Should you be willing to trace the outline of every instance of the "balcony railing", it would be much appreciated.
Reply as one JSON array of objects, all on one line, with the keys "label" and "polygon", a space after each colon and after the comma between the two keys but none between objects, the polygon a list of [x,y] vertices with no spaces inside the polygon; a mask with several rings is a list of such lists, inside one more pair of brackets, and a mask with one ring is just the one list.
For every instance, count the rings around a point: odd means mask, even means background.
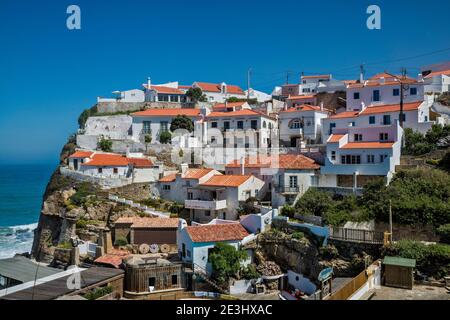
[{"label": "balcony railing", "polygon": [[295,194],[300,192],[300,187],[298,186],[282,186],[276,185],[275,188],[276,192],[280,193],[284,193],[286,194],[290,193]]},{"label": "balcony railing", "polygon": [[226,209],[227,207],[227,201],[225,200],[185,200],[185,208],[190,209],[211,210],[217,210]]}]

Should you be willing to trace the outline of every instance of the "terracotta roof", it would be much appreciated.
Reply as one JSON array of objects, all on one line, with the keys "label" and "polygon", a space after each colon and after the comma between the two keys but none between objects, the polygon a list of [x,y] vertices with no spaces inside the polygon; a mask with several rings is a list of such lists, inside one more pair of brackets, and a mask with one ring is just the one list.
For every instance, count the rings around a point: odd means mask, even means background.
[{"label": "terracotta roof", "polygon": [[227,187],[238,187],[248,180],[248,179],[252,177],[251,175],[215,175],[205,182],[200,184],[202,186],[206,186]]},{"label": "terracotta roof", "polygon": [[[201,91],[210,92],[221,92],[221,85],[219,84],[210,83],[202,82],[195,82],[197,86],[201,88],[203,90]],[[227,89],[227,93],[232,94],[239,94],[244,95],[244,91],[238,86],[234,85],[226,85]]]},{"label": "terracotta roof", "polygon": [[[312,159],[300,154],[281,154],[277,156],[256,156],[246,157],[244,167],[251,168],[278,168],[287,169],[308,170],[312,170],[319,169],[320,165],[318,164]],[[236,168],[240,167],[241,160],[236,160],[225,166],[228,168]]]},{"label": "terracotta roof", "polygon": [[97,154],[97,153],[92,156],[92,160],[91,160],[80,165],[85,166],[128,166],[129,163],[127,158],[124,156],[117,154]]},{"label": "terracotta roof", "polygon": [[119,268],[122,263],[123,259],[124,259],[130,255],[131,254],[127,251],[115,249],[112,249],[109,253],[102,256],[93,261],[95,262],[94,263],[111,265],[112,266],[116,268]]},{"label": "terracotta roof", "polygon": [[345,136],[345,134],[332,134],[329,138],[327,142],[330,143],[338,143],[341,138]]},{"label": "terracotta roof", "polygon": [[[366,108],[361,112],[359,113],[362,115],[373,114],[391,112],[399,112],[400,110],[400,106],[399,104],[396,104],[392,105],[386,105],[374,106],[370,106]],[[417,110],[423,102],[424,101],[417,101],[419,102],[405,103],[404,103],[403,107],[403,111],[408,111]]]},{"label": "terracotta roof", "polygon": [[83,151],[79,150],[68,157],[70,158],[88,158],[95,152],[87,151]]},{"label": "terracotta roof", "polygon": [[133,165],[134,167],[139,168],[149,168],[153,167],[153,164],[151,160],[150,159],[142,158],[128,158],[129,163]]},{"label": "terracotta roof", "polygon": [[280,113],[300,112],[305,111],[328,111],[330,110],[323,108],[325,109],[321,110],[321,108],[320,106],[316,106],[304,104],[303,105],[292,107],[286,110],[280,111]]},{"label": "terracotta roof", "polygon": [[346,85],[354,84],[357,83],[358,80],[343,80],[342,82]]},{"label": "terracotta roof", "polygon": [[[174,94],[183,95],[184,93],[184,92],[176,88],[163,86],[153,86],[152,84],[151,89],[163,94]],[[147,88],[149,87],[145,84],[144,87]]]},{"label": "terracotta roof", "polygon": [[193,88],[189,85],[178,85],[179,90],[180,89],[184,89],[189,90],[187,89]]},{"label": "terracotta roof", "polygon": [[377,149],[392,148],[393,143],[395,142],[351,142],[353,143],[348,143],[340,148],[341,149]]},{"label": "terracotta roof", "polygon": [[214,170],[215,169],[205,168],[190,168],[192,169],[188,169],[182,177],[184,179],[199,179]]},{"label": "terracotta roof", "polygon": [[444,75],[450,76],[450,68],[449,70],[445,70],[432,72],[424,77],[426,79],[433,77],[433,76]]},{"label": "terracotta roof", "polygon": [[357,116],[359,113],[359,111],[344,111],[346,112],[342,112],[335,115],[333,115],[330,117],[328,118],[333,119],[348,118],[352,118]]},{"label": "terracotta roof", "polygon": [[289,100],[295,100],[308,99],[312,99],[316,98],[316,95],[298,95],[296,96],[290,96],[286,99]]},{"label": "terracotta roof", "polygon": [[243,226],[239,223],[229,223],[225,224],[206,225],[194,226],[189,226],[185,228],[187,232],[193,242],[215,242],[224,241],[241,240],[248,236],[249,234]]},{"label": "terracotta roof", "polygon": [[331,77],[328,73],[327,75],[315,75],[305,76],[301,76],[301,79],[312,79],[321,78],[325,78],[329,79]]},{"label": "terracotta roof", "polygon": [[115,221],[115,224],[131,224],[131,228],[178,228],[179,218],[173,218],[151,217],[121,217]]},{"label": "terracotta roof", "polygon": [[379,73],[371,77],[370,80],[377,80],[383,78],[396,78],[398,77],[394,75],[386,72],[382,72],[384,73]]},{"label": "terracotta roof", "polygon": [[212,112],[205,117],[209,118],[226,117],[232,117],[251,116],[260,116],[272,119],[273,118],[269,116],[259,112],[249,109],[241,109],[243,110],[239,110],[230,112]]},{"label": "terracotta roof", "polygon": [[226,104],[224,103],[218,103],[213,106],[213,110],[216,111],[226,110],[226,108],[233,108],[241,106],[245,104],[246,102],[244,101],[242,102],[230,102]]},{"label": "terracotta roof", "polygon": [[[388,73],[381,73],[374,76],[368,80],[364,81],[364,83],[356,83],[350,84],[349,83],[348,88],[358,88],[374,86],[379,86],[398,85],[400,84],[400,80],[404,83],[414,84],[418,83],[417,80],[410,77],[406,77],[393,75]],[[381,79],[384,78],[384,81]]]},{"label": "terracotta roof", "polygon": [[200,115],[200,109],[188,108],[166,108],[162,109],[149,109],[142,111],[137,112],[130,114],[133,116],[141,116],[145,117],[160,116],[167,116],[174,117],[178,115],[185,115],[189,117],[199,117]]},{"label": "terracotta roof", "polygon": [[160,179],[159,178],[159,182],[172,182],[176,180],[177,173],[171,173],[173,174],[169,174],[165,176]]}]

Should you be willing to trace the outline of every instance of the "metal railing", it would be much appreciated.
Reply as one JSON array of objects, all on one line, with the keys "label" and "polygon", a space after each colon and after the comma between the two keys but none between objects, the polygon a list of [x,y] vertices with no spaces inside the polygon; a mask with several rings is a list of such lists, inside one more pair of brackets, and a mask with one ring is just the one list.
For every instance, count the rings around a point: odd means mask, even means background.
[{"label": "metal railing", "polygon": [[365,230],[357,229],[353,229],[338,227],[329,226],[329,235],[330,239],[341,240],[341,241],[352,242],[366,243],[377,244],[384,244],[384,233],[379,231]]}]

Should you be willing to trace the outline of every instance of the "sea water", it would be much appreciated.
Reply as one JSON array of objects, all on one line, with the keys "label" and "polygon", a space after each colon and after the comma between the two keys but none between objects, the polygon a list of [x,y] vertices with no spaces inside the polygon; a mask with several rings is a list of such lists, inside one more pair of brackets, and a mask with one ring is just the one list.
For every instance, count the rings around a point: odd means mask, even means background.
[{"label": "sea water", "polygon": [[2,164],[0,167],[0,259],[11,257],[18,253],[30,252],[34,236],[33,232],[37,225],[38,220],[42,203],[42,197],[52,173],[56,169],[56,164],[12,165],[6,165]]}]

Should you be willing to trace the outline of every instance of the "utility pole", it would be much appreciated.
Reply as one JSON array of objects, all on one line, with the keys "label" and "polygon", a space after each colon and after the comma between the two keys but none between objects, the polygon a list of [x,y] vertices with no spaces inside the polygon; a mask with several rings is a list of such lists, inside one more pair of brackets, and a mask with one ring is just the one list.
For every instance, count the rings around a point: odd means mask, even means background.
[{"label": "utility pole", "polygon": [[401,128],[403,128],[404,113],[403,112],[404,97],[404,93],[405,87],[403,81],[406,77],[406,69],[404,68],[402,68],[402,77],[400,80],[400,106],[399,123]]},{"label": "utility pole", "polygon": [[362,63],[360,66],[360,83],[363,83],[364,81],[364,72],[365,74],[364,66]]},{"label": "utility pole", "polygon": [[250,77],[251,79],[251,68],[249,68],[247,74],[247,100],[251,99],[250,98],[250,93],[251,81]]},{"label": "utility pole", "polygon": [[289,79],[290,71],[286,71],[286,84],[289,84]]},{"label": "utility pole", "polygon": [[393,230],[392,213],[392,200],[389,200],[389,221],[390,229],[389,233],[390,231],[390,237],[392,243],[393,235]]}]

